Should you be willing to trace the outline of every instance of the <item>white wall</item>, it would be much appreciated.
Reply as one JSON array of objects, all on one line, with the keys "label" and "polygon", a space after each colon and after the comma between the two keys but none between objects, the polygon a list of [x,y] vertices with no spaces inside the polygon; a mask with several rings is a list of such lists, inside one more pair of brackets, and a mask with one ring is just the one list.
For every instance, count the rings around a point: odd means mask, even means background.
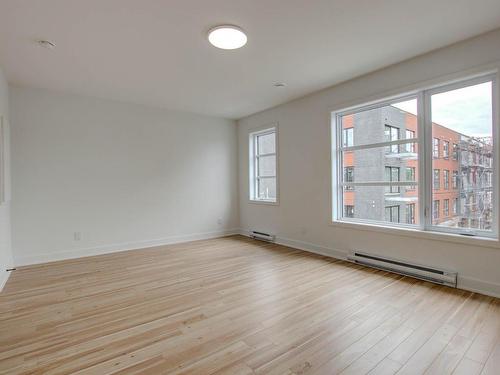
[{"label": "white wall", "polygon": [[9,113],[8,109],[9,99],[9,93],[8,86],[1,68],[0,69],[0,116],[3,116],[4,120],[4,133],[6,138],[5,143],[6,148],[5,157],[5,165],[6,169],[5,173],[6,181],[6,202],[0,205],[0,291],[1,291],[9,275],[10,274],[4,270],[12,266],[11,239],[11,229],[9,193],[10,187],[10,173],[9,169],[10,159],[9,150],[10,146],[9,135]]},{"label": "white wall", "polygon": [[[34,89],[11,87],[12,159],[12,236],[14,263],[20,265],[88,255],[225,234],[238,227],[237,151],[237,131],[234,121],[163,110],[111,101]],[[74,240],[74,232],[81,232],[81,241]]]},{"label": "white wall", "polygon": [[[260,230],[277,234],[280,242],[341,257],[351,250],[362,250],[425,264],[457,270],[459,274],[459,285],[464,288],[479,290],[500,296],[500,249],[498,241],[479,247],[471,241],[436,240],[441,236],[420,238],[412,236],[369,230],[331,224],[330,188],[330,114],[332,110],[397,93],[431,83],[456,78],[457,72],[481,70],[480,65],[485,67],[500,66],[500,29],[493,32],[410,60],[336,86],[309,96],[239,120],[240,224],[243,230]],[[248,133],[250,129],[275,122],[279,122],[279,143],[280,203],[277,207],[248,203]]]}]

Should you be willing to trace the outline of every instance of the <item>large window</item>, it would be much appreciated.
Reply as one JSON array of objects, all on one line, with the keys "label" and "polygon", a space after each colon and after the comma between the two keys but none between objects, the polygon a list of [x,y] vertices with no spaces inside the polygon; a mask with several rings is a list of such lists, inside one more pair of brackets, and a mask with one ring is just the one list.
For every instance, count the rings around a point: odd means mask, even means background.
[{"label": "large window", "polygon": [[[496,82],[493,75],[417,92],[412,95],[337,112],[334,117],[333,139],[334,147],[333,220],[415,227],[421,230],[425,230],[493,237],[497,237],[497,197],[493,187],[497,178],[495,155],[497,147],[493,130],[495,126],[492,95]],[[346,206],[356,206],[356,214],[344,212]],[[356,180],[352,177],[356,169]]]},{"label": "large window", "polygon": [[277,202],[277,144],[276,140],[277,136],[275,127],[256,132],[250,133],[250,200],[273,203]]}]

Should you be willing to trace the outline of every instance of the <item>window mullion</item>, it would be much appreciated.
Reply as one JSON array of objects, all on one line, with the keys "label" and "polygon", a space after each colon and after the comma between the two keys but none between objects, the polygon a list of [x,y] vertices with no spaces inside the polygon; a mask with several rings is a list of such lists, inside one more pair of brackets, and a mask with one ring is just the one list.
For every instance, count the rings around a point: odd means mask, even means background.
[{"label": "window mullion", "polygon": [[419,95],[419,107],[418,111],[419,115],[418,121],[420,126],[419,131],[422,136],[420,137],[421,141],[419,143],[419,165],[421,173],[419,194],[420,200],[420,212],[423,213],[423,218],[421,221],[421,229],[425,230],[429,230],[432,225],[433,216],[432,209],[433,169],[432,170],[433,150],[432,134],[431,105],[430,96],[427,91],[422,91]]}]

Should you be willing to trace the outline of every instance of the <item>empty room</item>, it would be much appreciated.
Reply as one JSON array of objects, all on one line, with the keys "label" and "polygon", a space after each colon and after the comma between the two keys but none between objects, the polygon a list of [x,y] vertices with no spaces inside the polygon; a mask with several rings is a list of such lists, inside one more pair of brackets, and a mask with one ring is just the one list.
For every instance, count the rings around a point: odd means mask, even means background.
[{"label": "empty room", "polygon": [[496,0],[183,0],[0,0],[0,374],[35,374],[364,375],[417,374],[500,375],[500,155],[500,1]]}]

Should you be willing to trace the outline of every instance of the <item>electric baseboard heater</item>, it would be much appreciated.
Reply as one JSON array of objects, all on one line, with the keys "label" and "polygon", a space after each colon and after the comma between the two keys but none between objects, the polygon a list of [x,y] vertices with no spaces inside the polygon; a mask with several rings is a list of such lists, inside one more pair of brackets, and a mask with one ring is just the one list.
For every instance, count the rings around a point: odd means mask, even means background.
[{"label": "electric baseboard heater", "polygon": [[456,288],[457,286],[457,273],[449,271],[437,269],[426,266],[412,264],[397,260],[359,252],[353,252],[348,255],[347,260],[354,263],[407,276],[431,282]]},{"label": "electric baseboard heater", "polygon": [[251,237],[258,240],[269,242],[274,242],[275,240],[275,235],[273,235],[266,233],[256,231],[252,231],[250,234],[250,238]]}]

